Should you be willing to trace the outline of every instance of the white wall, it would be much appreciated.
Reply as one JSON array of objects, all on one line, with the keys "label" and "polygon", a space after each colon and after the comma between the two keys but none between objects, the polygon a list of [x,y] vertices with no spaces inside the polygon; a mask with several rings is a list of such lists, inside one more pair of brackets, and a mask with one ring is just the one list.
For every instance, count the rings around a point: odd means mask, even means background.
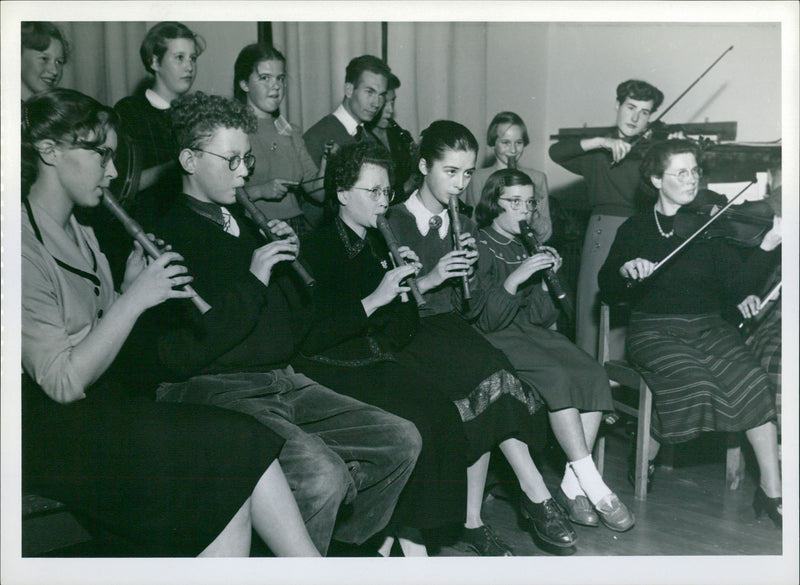
[{"label": "white wall", "polygon": [[[728,46],[735,46],[664,118],[665,123],[738,121],[737,141],[771,141],[781,138],[781,43],[779,25],[763,24],[549,24],[546,58],[549,63],[545,115],[548,132],[555,133],[560,127],[597,126],[614,125],[615,85],[628,78],[641,78],[658,86],[665,94],[664,109],[706,69]],[[547,160],[544,169],[552,185],[557,186],[573,181],[576,177]],[[549,143],[536,147],[547,149]]]}]

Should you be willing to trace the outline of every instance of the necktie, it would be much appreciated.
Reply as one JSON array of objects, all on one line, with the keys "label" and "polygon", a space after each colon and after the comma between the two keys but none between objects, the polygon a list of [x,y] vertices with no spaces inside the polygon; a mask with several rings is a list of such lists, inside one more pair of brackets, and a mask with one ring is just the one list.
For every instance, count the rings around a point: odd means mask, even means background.
[{"label": "necktie", "polygon": [[364,125],[358,125],[357,128],[355,136],[355,141],[357,142],[361,142],[365,137],[365,130],[363,126]]}]

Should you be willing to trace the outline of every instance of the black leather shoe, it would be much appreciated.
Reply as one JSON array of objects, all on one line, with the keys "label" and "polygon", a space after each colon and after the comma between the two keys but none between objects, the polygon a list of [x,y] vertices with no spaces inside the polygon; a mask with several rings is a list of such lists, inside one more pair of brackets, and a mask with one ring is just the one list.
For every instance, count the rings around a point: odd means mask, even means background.
[{"label": "black leather shoe", "polygon": [[771,498],[767,496],[760,485],[756,490],[753,501],[753,507],[755,512],[756,518],[760,518],[765,512],[772,520],[777,528],[782,528],[782,497]]},{"label": "black leather shoe", "polygon": [[513,551],[510,546],[497,536],[487,524],[473,529],[462,528],[461,540],[475,550],[480,556],[514,556]]},{"label": "black leather shoe", "polygon": [[520,501],[520,511],[522,518],[528,522],[536,536],[544,542],[553,546],[561,548],[573,547],[577,540],[577,536],[569,521],[559,507],[552,498],[546,500],[540,503],[534,503],[523,492]]}]

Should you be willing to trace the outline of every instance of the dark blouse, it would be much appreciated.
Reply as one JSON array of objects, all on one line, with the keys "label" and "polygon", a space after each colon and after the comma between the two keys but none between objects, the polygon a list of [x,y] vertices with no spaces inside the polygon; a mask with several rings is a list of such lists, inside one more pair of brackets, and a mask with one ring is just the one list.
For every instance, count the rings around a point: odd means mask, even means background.
[{"label": "dark blouse", "polygon": [[412,298],[404,304],[399,298],[378,309],[368,317],[360,301],[376,290],[387,270],[392,267],[387,247],[381,235],[375,229],[369,229],[363,240],[337,217],[310,233],[301,246],[301,259],[311,270],[318,283],[315,289],[315,324],[303,343],[303,353],[310,356],[319,356],[333,363],[362,365],[373,361],[391,359],[391,352],[403,348],[413,337],[417,330],[418,310]]},{"label": "dark blouse", "polygon": [[[765,252],[759,248],[753,251],[747,262],[743,263],[737,250],[723,239],[695,240],[643,283],[628,287],[628,281],[619,274],[620,267],[627,261],[642,257],[655,263],[666,256],[682,242],[677,236],[666,238],[659,234],[652,209],[629,219],[620,226],[608,257],[598,276],[598,281],[603,298],[609,302],[630,302],[633,310],[654,314],[689,314],[720,313],[727,305],[739,303],[749,294],[756,291],[758,284],[764,280],[773,264],[771,260],[779,251]],[[673,218],[658,214],[659,224],[666,233],[672,230]]]}]

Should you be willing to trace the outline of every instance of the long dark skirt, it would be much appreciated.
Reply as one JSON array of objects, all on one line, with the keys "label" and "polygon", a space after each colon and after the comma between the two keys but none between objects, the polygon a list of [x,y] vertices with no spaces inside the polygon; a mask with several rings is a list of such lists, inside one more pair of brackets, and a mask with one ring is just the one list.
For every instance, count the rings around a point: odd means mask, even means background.
[{"label": "long dark skirt", "polygon": [[508,438],[517,438],[535,449],[541,448],[546,440],[546,423],[544,403],[531,387],[520,382],[505,354],[493,346],[456,313],[444,313],[421,319],[419,329],[413,340],[398,354],[398,359],[409,367],[425,373],[425,377],[434,391],[454,402],[459,410],[468,442],[468,456],[470,464]]},{"label": "long dark skirt", "polygon": [[263,425],[244,415],[210,407],[156,403],[146,396],[133,396],[115,387],[92,387],[84,399],[68,405],[57,404],[26,380],[23,385],[22,462],[23,489],[64,503],[72,510],[96,522],[99,526],[138,546],[144,556],[196,556],[214,540],[250,496],[257,482],[278,455],[283,441]]},{"label": "long dark skirt", "polygon": [[707,431],[745,431],[776,419],[775,391],[766,373],[746,346],[735,328],[717,315],[655,315],[633,312],[630,320],[627,347],[630,359],[641,372],[654,395],[653,436],[664,443],[677,443],[690,440]]}]

